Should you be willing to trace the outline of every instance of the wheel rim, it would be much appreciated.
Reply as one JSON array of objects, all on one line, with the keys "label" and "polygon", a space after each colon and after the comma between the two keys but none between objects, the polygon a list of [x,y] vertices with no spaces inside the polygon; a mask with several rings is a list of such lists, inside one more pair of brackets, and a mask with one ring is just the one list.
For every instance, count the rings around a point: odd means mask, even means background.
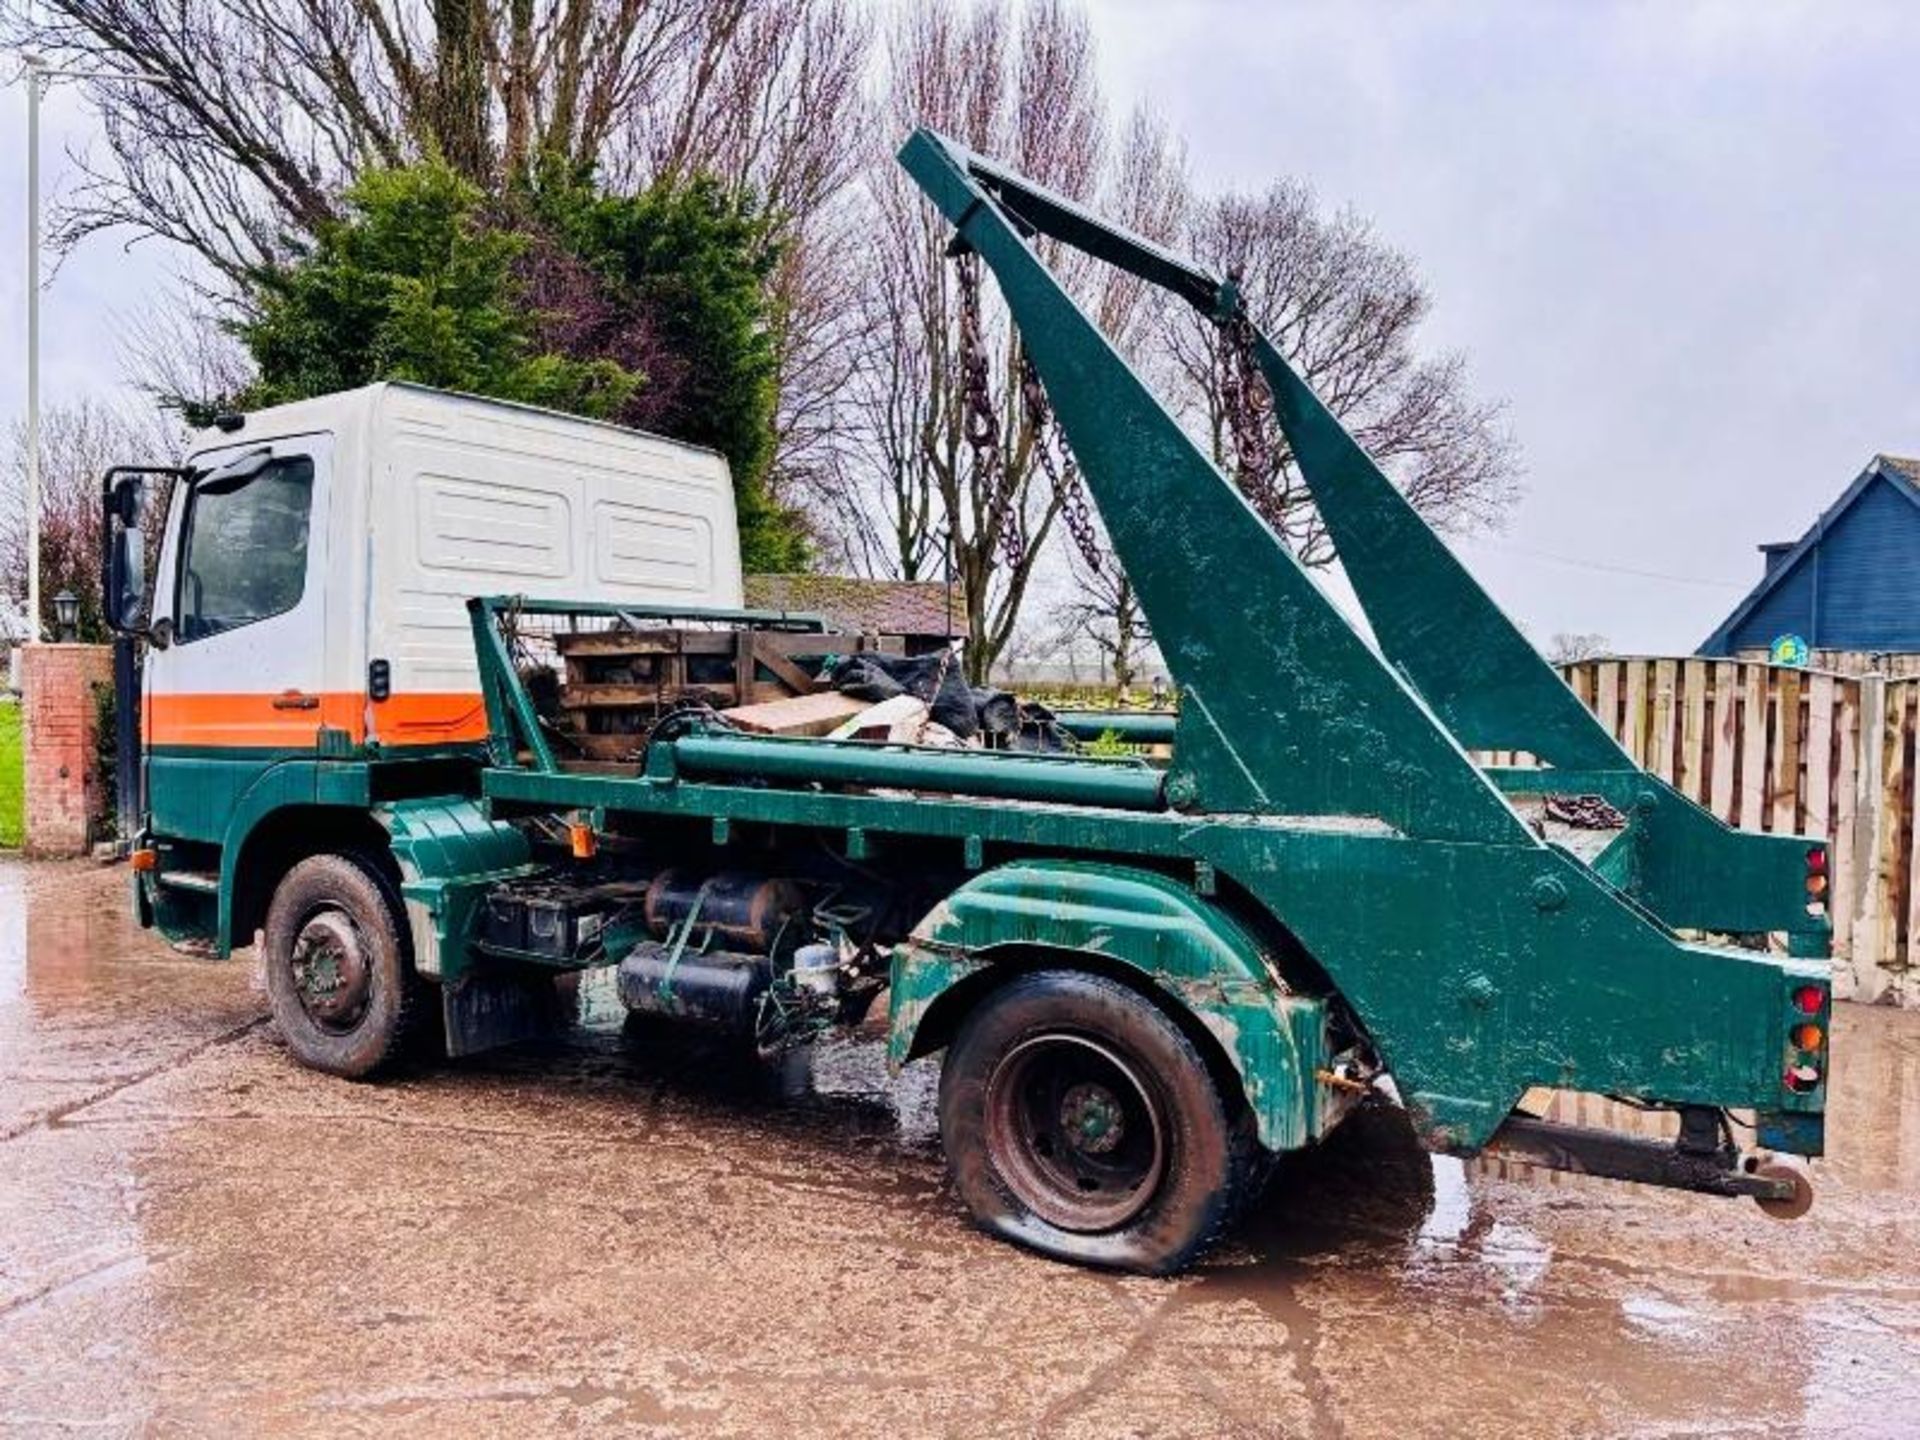
[{"label": "wheel rim", "polygon": [[295,938],[289,962],[294,989],[304,1012],[315,1025],[334,1034],[354,1030],[364,1016],[372,998],[372,972],[365,941],[351,917],[341,910],[326,909],[310,915]]},{"label": "wheel rim", "polygon": [[986,1097],[986,1150],[996,1170],[1022,1203],[1047,1222],[1081,1234],[1116,1229],[1136,1217],[1153,1199],[1166,1168],[1166,1130],[1158,1102],[1131,1065],[1110,1047],[1086,1036],[1061,1033],[1028,1038],[1005,1055],[989,1079]]}]

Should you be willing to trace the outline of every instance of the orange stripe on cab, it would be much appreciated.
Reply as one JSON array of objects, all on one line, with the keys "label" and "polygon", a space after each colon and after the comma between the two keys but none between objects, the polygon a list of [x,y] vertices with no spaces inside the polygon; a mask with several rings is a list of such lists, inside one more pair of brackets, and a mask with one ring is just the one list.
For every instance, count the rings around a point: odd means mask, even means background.
[{"label": "orange stripe on cab", "polygon": [[149,693],[146,699],[146,743],[154,745],[296,749],[315,749],[321,727],[345,733],[351,744],[361,745],[371,738],[393,746],[463,743],[485,739],[487,727],[484,705],[478,693],[400,693],[371,704],[364,692],[307,692],[290,690],[276,693],[221,692]]}]

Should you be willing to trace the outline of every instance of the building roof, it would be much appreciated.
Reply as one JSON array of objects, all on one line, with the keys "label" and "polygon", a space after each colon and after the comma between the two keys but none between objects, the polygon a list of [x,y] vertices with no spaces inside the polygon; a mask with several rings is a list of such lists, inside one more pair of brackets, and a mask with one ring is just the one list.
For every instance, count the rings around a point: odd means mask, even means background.
[{"label": "building roof", "polygon": [[912,582],[810,574],[762,574],[743,577],[747,608],[819,614],[836,630],[870,634],[929,637],[964,636],[967,632],[965,608],[959,590],[939,582]]},{"label": "building roof", "polygon": [[1878,455],[1875,460],[1882,465],[1895,470],[1914,486],[1920,487],[1920,459]]},{"label": "building roof", "polygon": [[1797,541],[1763,543],[1758,547],[1767,560],[1765,575],[1696,652],[1705,655],[1727,654],[1735,632],[1795,570],[1801,560],[1816,547],[1831,528],[1877,481],[1888,481],[1892,490],[1920,510],[1920,460],[1877,453],[1863,470]]}]

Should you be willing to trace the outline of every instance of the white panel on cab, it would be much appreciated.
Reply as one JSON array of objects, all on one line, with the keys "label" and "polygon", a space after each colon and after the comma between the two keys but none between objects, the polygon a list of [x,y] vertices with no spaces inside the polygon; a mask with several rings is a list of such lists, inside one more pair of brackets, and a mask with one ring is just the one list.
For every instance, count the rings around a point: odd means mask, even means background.
[{"label": "white panel on cab", "polygon": [[552,489],[509,483],[487,483],[421,472],[414,479],[418,505],[415,531],[420,565],[427,569],[493,576],[565,577],[573,570],[571,507],[569,497]]},{"label": "white panel on cab", "polygon": [[611,425],[411,386],[392,385],[380,395],[371,449],[373,587],[368,656],[390,661],[394,692],[474,692],[478,682],[465,601],[480,594],[522,594],[535,598],[735,608],[743,601],[733,496],[725,461],[715,453]]},{"label": "white panel on cab", "polygon": [[708,593],[712,588],[714,575],[712,524],[705,516],[683,514],[662,508],[602,501],[595,508],[595,579],[602,584],[621,587],[640,586],[683,595]]}]

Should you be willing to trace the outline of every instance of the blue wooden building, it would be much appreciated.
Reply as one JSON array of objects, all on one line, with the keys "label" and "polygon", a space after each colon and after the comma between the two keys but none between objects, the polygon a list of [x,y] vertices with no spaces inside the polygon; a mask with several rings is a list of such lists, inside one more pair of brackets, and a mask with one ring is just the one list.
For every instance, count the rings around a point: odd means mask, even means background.
[{"label": "blue wooden building", "polygon": [[1760,581],[1701,646],[1699,655],[1732,656],[1766,651],[1779,636],[1798,635],[1813,652],[1920,653],[1920,461],[1878,455],[1800,539],[1761,545],[1766,570]]}]

